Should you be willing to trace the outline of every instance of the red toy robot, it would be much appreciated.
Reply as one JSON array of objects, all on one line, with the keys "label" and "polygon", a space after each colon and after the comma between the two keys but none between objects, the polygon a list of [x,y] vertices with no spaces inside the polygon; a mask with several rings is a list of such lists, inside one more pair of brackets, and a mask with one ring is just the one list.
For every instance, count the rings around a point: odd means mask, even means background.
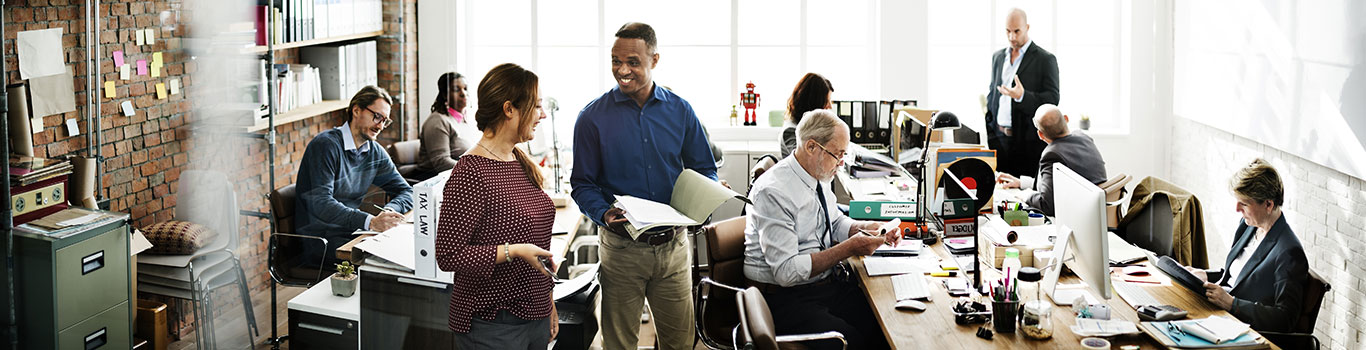
[{"label": "red toy robot", "polygon": [[744,125],[749,126],[753,126],[757,125],[756,118],[757,109],[759,104],[760,94],[754,93],[755,85],[752,81],[746,84],[746,92],[740,93],[741,102],[745,109],[745,120]]}]

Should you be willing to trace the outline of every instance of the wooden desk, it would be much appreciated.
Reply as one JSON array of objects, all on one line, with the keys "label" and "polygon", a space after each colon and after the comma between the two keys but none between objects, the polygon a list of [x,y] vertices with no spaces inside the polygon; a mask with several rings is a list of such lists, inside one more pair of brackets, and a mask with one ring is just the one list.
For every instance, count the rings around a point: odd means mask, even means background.
[{"label": "wooden desk", "polygon": [[[926,303],[928,307],[924,312],[894,310],[895,298],[890,276],[869,277],[861,257],[850,258],[850,263],[858,274],[866,296],[893,349],[988,349],[1011,348],[1080,348],[1080,339],[1068,328],[1075,323],[1075,317],[1068,306],[1053,306],[1052,338],[1045,340],[1027,339],[1020,331],[1010,334],[996,333],[991,341],[979,338],[974,334],[983,324],[960,326],[955,323],[951,305],[957,298],[948,295],[941,282],[944,278],[925,276],[933,300]],[[1201,297],[1189,292],[1182,287],[1169,282],[1165,284],[1144,285],[1143,289],[1159,301],[1187,310],[1190,318],[1195,319],[1218,315],[1233,317],[1225,311],[1217,309]],[[1113,298],[1104,302],[1111,307],[1111,318],[1139,322],[1136,311],[1115,292]],[[1122,345],[1139,345],[1143,349],[1161,349],[1161,345],[1144,334],[1110,337],[1113,350]],[[952,256],[940,242],[922,254],[932,252],[945,260]],[[1019,289],[1026,300],[1033,300],[1036,287],[1034,283],[1025,283]],[[1078,283],[1078,278],[1073,275],[1060,278],[1059,283]],[[986,269],[984,281],[1000,275],[994,270]],[[1120,276],[1113,276],[1112,283],[1123,283]],[[1280,349],[1273,344],[1272,349]]]}]

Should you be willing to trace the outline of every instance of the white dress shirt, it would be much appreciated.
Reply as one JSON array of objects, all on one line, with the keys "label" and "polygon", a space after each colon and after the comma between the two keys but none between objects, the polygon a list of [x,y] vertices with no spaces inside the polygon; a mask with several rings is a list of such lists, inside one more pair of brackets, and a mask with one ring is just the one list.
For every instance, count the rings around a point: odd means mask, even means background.
[{"label": "white dress shirt", "polygon": [[[1013,88],[1014,77],[1018,71],[1019,65],[1028,49],[1032,44],[1032,40],[1027,42],[1020,49],[1019,55],[1012,61],[1010,58],[1012,48],[1007,47],[1005,54],[1005,59],[1000,73],[1002,82],[1005,86]],[[1012,102],[1020,102],[1023,96],[1019,99],[1012,99],[1008,94],[1001,94],[998,101],[997,122],[999,126],[1010,129],[1013,125],[1013,121],[1011,116],[1012,108]]]},{"label": "white dress shirt", "polygon": [[[816,282],[827,277],[832,272],[824,271],[811,278],[812,266],[811,255],[844,241],[855,221],[839,211],[829,180],[820,183],[828,215],[822,219],[822,211],[815,193],[818,180],[813,177],[796,161],[796,157],[786,157],[777,163],[754,183],[750,190],[750,198],[754,204],[747,206],[745,242],[744,274],[749,280],[788,287]],[[829,223],[829,235],[822,220]]]}]

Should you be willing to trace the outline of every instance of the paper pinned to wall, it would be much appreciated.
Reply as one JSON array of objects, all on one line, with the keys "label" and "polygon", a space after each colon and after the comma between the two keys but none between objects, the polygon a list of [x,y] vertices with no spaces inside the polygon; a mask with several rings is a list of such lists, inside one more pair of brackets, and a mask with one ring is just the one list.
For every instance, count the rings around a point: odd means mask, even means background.
[{"label": "paper pinned to wall", "polygon": [[137,75],[148,75],[148,65],[146,60],[137,60]]},{"label": "paper pinned to wall", "polygon": [[104,83],[105,97],[111,99],[116,98],[115,85],[114,81],[106,81]]},{"label": "paper pinned to wall", "polygon": [[73,136],[77,136],[81,133],[77,123],[76,119],[66,119],[64,124],[66,127],[67,133],[69,137]]},{"label": "paper pinned to wall", "polygon": [[69,70],[64,69],[63,73],[44,77],[38,77],[30,80],[30,92],[32,104],[31,109],[34,117],[38,117],[75,111],[75,101],[73,75]]},{"label": "paper pinned to wall", "polygon": [[155,28],[151,28],[153,29],[146,29],[144,35],[146,42],[147,45],[154,45],[156,36]]},{"label": "paper pinned to wall", "polygon": [[34,134],[38,133],[43,131],[44,125],[42,117],[35,117],[30,119],[31,129]]},{"label": "paper pinned to wall", "polygon": [[135,112],[131,101],[124,101],[121,105],[124,116],[134,116]]},{"label": "paper pinned to wall", "polygon": [[157,99],[165,99],[167,95],[167,91],[166,87],[164,83],[158,83],[155,85],[156,89]]},{"label": "paper pinned to wall", "polygon": [[142,30],[136,30],[135,33],[135,39],[136,45],[144,45],[145,43],[144,31]]},{"label": "paper pinned to wall", "polygon": [[128,64],[124,64],[119,67],[120,73],[120,79],[125,80],[131,80],[131,66]]},{"label": "paper pinned to wall", "polygon": [[62,51],[61,40],[63,29],[58,27],[49,29],[19,32],[16,37],[21,79],[31,79],[39,77],[58,75],[66,72],[65,65],[65,58]]},{"label": "paper pinned to wall", "polygon": [[163,53],[161,52],[154,52],[152,56],[152,64],[155,65],[163,65],[164,61],[163,60]]},{"label": "paper pinned to wall", "polygon": [[151,77],[156,78],[161,76],[162,65],[155,62],[151,64]]},{"label": "paper pinned to wall", "polygon": [[115,66],[122,66],[124,63],[124,58],[123,51],[114,51],[113,54],[113,59]]},{"label": "paper pinned to wall", "polygon": [[180,80],[178,79],[171,79],[169,84],[170,92],[171,95],[179,94],[181,89]]}]

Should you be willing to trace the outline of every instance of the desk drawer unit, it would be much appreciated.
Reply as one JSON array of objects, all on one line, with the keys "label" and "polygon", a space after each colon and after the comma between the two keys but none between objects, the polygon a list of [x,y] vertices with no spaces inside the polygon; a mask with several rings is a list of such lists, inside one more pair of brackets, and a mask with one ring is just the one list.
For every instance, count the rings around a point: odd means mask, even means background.
[{"label": "desk drawer unit", "polygon": [[128,234],[103,234],[57,250],[55,255],[57,294],[57,318],[59,328],[65,328],[89,317],[117,303],[128,300],[129,296],[125,293],[104,293],[103,291],[129,290],[128,254],[124,248],[127,243]]},{"label": "desk drawer unit", "polygon": [[371,349],[385,348],[392,349],[454,349],[454,338],[448,326],[448,313],[451,288],[448,284],[410,277],[374,272],[361,269],[360,274],[360,290],[361,304],[360,315],[362,330],[362,348]]},{"label": "desk drawer unit", "polygon": [[359,349],[359,325],[354,321],[291,309],[288,314],[289,320],[290,348],[304,350],[311,349],[334,350],[346,350]]}]

